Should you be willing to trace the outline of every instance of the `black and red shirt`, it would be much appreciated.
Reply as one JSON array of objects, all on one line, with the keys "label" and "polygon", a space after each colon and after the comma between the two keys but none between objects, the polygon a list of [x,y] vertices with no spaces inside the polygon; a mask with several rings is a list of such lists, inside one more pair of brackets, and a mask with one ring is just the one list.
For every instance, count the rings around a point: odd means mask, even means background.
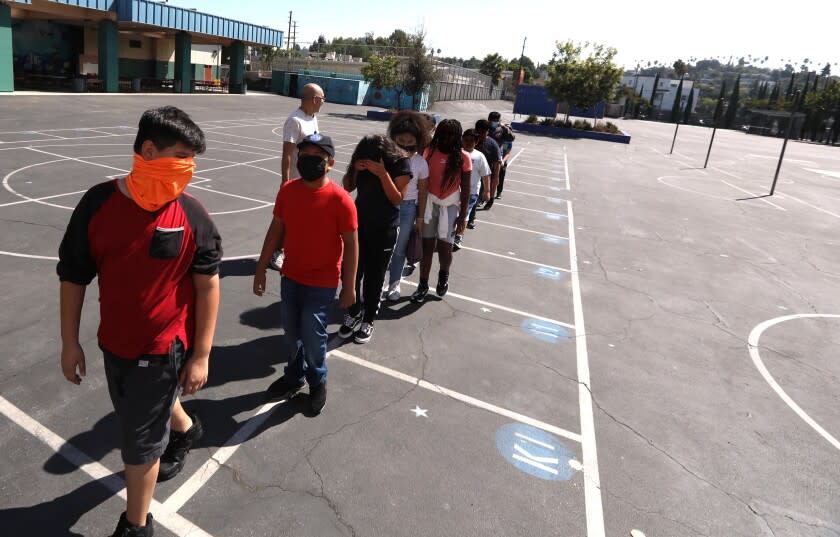
[{"label": "black and red shirt", "polygon": [[217,275],[222,256],[221,237],[206,210],[196,199],[185,193],[155,212],[145,211],[118,189],[117,180],[99,184],[88,190],[74,211],[60,246],[57,270],[60,280],[86,286],[98,275],[100,308],[99,345],[122,358],[132,359],[145,354],[167,354],[174,338],[178,335],[189,349],[193,340],[195,324],[194,314],[195,294],[192,273]]}]

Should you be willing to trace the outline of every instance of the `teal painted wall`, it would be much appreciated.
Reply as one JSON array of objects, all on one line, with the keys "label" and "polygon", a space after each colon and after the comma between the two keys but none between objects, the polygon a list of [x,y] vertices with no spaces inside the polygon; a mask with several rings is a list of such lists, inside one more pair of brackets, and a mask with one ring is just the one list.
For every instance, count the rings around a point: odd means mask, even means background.
[{"label": "teal painted wall", "polygon": [[117,22],[106,20],[100,22],[98,32],[98,61],[99,77],[102,81],[104,91],[110,93],[115,93],[119,91],[119,36]]},{"label": "teal painted wall", "polygon": [[5,4],[0,4],[0,92],[9,92],[14,91],[13,64],[12,32],[11,23],[11,9],[9,5]]}]

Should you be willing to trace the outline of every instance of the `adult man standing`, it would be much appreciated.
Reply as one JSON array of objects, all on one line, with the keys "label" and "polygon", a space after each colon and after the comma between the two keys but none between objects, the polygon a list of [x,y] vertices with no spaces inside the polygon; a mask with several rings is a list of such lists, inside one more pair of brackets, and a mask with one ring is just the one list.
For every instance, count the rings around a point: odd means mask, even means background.
[{"label": "adult man standing", "polygon": [[489,112],[488,119],[491,125],[491,130],[489,136],[495,140],[500,147],[502,152],[502,162],[499,174],[499,181],[495,193],[495,199],[501,198],[508,161],[511,158],[513,142],[515,137],[510,126],[501,123],[501,115],[498,111]]},{"label": "adult man standing", "polygon": [[[477,140],[475,149],[483,153],[491,170],[490,195],[490,199],[484,204],[483,209],[488,210],[492,207],[494,200],[493,193],[495,193],[499,183],[499,172],[501,168],[502,160],[502,152],[495,140],[488,136],[491,126],[490,121],[482,119],[476,122],[475,129]],[[482,191],[479,196],[482,200],[485,192]]]},{"label": "adult man standing", "polygon": [[[324,91],[319,85],[310,83],[305,85],[302,90],[301,101],[299,108],[292,112],[285,122],[283,132],[283,153],[281,163],[281,173],[282,179],[281,186],[291,179],[300,176],[297,167],[297,157],[298,151],[297,146],[305,137],[320,132],[316,115],[325,101]],[[282,252],[278,250],[272,256],[269,267],[275,270],[280,270]]]}]

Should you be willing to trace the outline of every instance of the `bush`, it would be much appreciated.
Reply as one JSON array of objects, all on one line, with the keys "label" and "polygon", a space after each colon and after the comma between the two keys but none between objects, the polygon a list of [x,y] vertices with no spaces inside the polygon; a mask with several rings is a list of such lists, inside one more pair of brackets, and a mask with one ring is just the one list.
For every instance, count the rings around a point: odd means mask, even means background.
[{"label": "bush", "polygon": [[540,125],[545,126],[554,126],[554,119],[552,118],[544,118],[544,119],[540,121]]},{"label": "bush", "polygon": [[584,120],[576,120],[573,124],[573,128],[588,131],[592,130],[592,124]]},{"label": "bush", "polygon": [[600,132],[614,134],[621,134],[621,133],[617,126],[611,122],[606,122],[606,124],[602,123],[595,126],[593,130],[597,132]]},{"label": "bush", "polygon": [[525,123],[532,124],[536,124],[538,121],[538,117],[534,114],[530,114],[526,120],[525,119]]}]

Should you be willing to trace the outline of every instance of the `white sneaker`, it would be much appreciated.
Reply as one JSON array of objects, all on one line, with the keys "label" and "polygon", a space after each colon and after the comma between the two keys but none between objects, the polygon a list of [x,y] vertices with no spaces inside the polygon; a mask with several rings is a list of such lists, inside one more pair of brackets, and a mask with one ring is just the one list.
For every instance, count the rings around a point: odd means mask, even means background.
[{"label": "white sneaker", "polygon": [[284,259],[284,254],[279,251],[275,251],[272,255],[272,257],[269,263],[269,268],[274,269],[272,270],[280,271],[282,267]]},{"label": "white sneaker", "polygon": [[400,290],[400,286],[399,281],[392,284],[389,288],[387,292],[387,300],[391,301],[395,301],[399,300],[401,296]]}]

